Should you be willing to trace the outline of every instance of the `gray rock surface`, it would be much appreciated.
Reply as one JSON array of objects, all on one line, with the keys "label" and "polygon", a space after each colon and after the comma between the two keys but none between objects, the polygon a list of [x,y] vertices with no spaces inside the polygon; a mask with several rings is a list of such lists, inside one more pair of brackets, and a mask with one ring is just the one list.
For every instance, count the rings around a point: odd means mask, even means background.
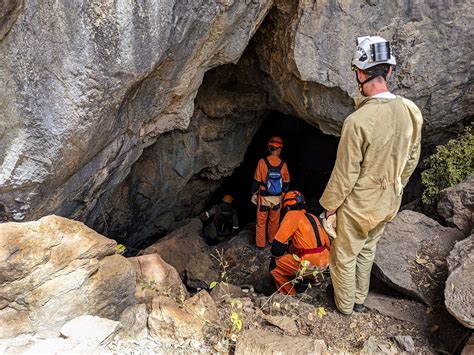
[{"label": "gray rock surface", "polygon": [[207,327],[206,324],[208,320],[215,319],[215,305],[210,297],[207,293],[206,299],[206,303],[202,303],[194,298],[204,297],[199,294],[187,300],[188,303],[181,308],[178,303],[167,297],[161,296],[156,297],[153,301],[153,307],[148,319],[149,335],[156,340],[166,340],[181,341],[190,339],[200,341],[204,339]]},{"label": "gray rock surface", "polygon": [[0,76],[0,91],[2,95],[0,134],[0,200],[7,216],[16,220],[33,219],[52,213],[86,219],[90,212],[101,204],[100,196],[117,186],[128,174],[132,165],[140,156],[144,148],[154,143],[160,134],[176,129],[187,129],[194,109],[194,100],[205,72],[216,66],[237,61],[271,6],[271,1],[177,1],[118,3],[112,2],[58,1],[53,8],[46,2],[28,2],[9,0],[1,11]]},{"label": "gray rock surface", "polygon": [[[464,2],[447,2],[441,12],[434,2],[361,2],[354,0],[338,3],[327,0],[316,3],[261,0],[249,1],[220,0],[185,2],[176,1],[119,3],[114,2],[58,1],[53,8],[48,3],[7,0],[0,11],[0,90],[2,97],[0,131],[0,220],[33,220],[52,213],[81,220],[105,235],[128,239],[131,246],[175,228],[177,220],[195,215],[206,203],[210,195],[241,162],[246,148],[268,109],[291,113],[332,134],[338,135],[344,118],[352,109],[351,95],[357,89],[348,63],[357,34],[380,34],[392,41],[398,62],[393,91],[414,100],[422,109],[425,119],[425,144],[442,142],[443,136],[459,129],[461,122],[473,112],[472,77],[466,74],[470,69],[472,7]],[[237,62],[253,36],[250,56],[236,65],[222,65]],[[270,15],[263,21],[274,2]]]},{"label": "gray rock surface", "polygon": [[47,216],[36,222],[18,223],[13,222],[0,224],[0,320],[3,325],[0,329],[0,338],[10,338],[20,334],[33,333],[47,336],[56,335],[60,327],[69,320],[81,315],[88,314],[116,320],[126,307],[134,303],[135,273],[130,263],[123,256],[115,254],[115,242],[102,236],[79,222],[55,216]]},{"label": "gray rock surface", "polygon": [[[473,43],[470,39],[470,23],[473,18],[473,10],[467,2],[446,2],[441,13],[437,4],[430,2],[343,1],[293,2],[276,0],[274,6],[267,17],[265,24],[256,35],[257,49],[264,70],[271,76],[276,86],[273,90],[279,104],[285,109],[321,128],[325,132],[338,135],[343,119],[352,109],[352,101],[348,98],[357,92],[353,74],[350,70],[350,62],[356,37],[360,35],[380,35],[391,41],[397,60],[396,76],[391,86],[393,91],[412,100],[421,108],[426,122],[425,127],[424,144],[437,142],[444,132],[439,127],[455,126],[472,113],[472,79],[464,75],[469,71],[470,59],[469,55],[456,55],[455,58],[445,54],[445,50],[457,42],[461,48],[472,50]],[[436,61],[436,66],[431,65],[429,57]]]},{"label": "gray rock surface", "polygon": [[375,310],[382,314],[401,320],[423,326],[427,328],[430,323],[433,319],[432,315],[427,313],[427,307],[419,302],[389,296],[370,292],[364,303],[364,304],[368,309]]},{"label": "gray rock surface", "polygon": [[438,202],[437,209],[439,214],[444,217],[448,225],[459,228],[466,236],[470,234],[474,226],[474,173],[467,177],[464,181],[450,188],[441,191],[438,197]]},{"label": "gray rock surface", "polygon": [[474,329],[474,233],[471,236],[457,243],[450,253],[448,258],[449,276],[447,280],[444,292],[446,309],[462,324],[470,329]]},{"label": "gray rock surface", "polygon": [[130,339],[135,340],[146,339],[148,336],[147,320],[148,316],[147,307],[144,303],[128,306],[122,313],[119,320],[121,325],[121,327],[118,333],[118,337],[121,339]]},{"label": "gray rock surface", "polygon": [[323,340],[317,340],[309,337],[301,336],[286,336],[268,331],[257,329],[253,329],[251,330],[245,330],[240,334],[236,345],[235,354],[239,355],[252,354],[302,354],[323,353],[329,350]]},{"label": "gray rock surface", "polygon": [[155,144],[146,149],[140,158],[134,165],[129,176],[102,205],[106,221],[102,217],[102,210],[96,209],[89,217],[96,230],[104,230],[113,235],[123,237],[130,246],[151,237],[162,234],[167,230],[176,228],[181,219],[195,216],[205,208],[210,196],[222,183],[222,178],[230,175],[243,159],[246,149],[262,120],[266,105],[266,95],[257,85],[263,75],[257,71],[258,63],[254,54],[250,53],[244,55],[237,66],[231,65],[220,67],[206,74],[195,101],[196,109],[187,130],[174,131],[161,135]]},{"label": "gray rock surface", "polygon": [[212,281],[218,281],[218,275],[215,267],[210,255],[211,251],[209,247],[200,235],[202,228],[202,223],[196,218],[191,220],[188,224],[175,230],[164,238],[143,251],[144,254],[159,254],[162,259],[167,263],[171,265],[182,275],[186,275],[187,285],[197,288],[207,288]]},{"label": "gray rock surface", "polygon": [[416,350],[413,339],[409,336],[400,336],[388,337],[370,336],[368,340],[365,341],[361,354],[367,354],[371,355],[380,354],[400,354],[415,353]]},{"label": "gray rock surface", "polygon": [[454,228],[444,227],[435,221],[422,214],[407,210],[399,213],[395,219],[387,225],[383,235],[378,244],[373,269],[377,277],[389,286],[406,295],[419,300],[428,305],[433,305],[442,302],[443,286],[447,276],[446,258],[456,242],[464,237],[460,231]]}]

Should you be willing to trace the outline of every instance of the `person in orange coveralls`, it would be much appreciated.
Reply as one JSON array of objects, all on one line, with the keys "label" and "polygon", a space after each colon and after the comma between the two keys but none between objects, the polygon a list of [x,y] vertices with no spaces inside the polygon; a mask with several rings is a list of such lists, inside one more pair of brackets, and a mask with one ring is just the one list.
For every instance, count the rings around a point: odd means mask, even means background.
[{"label": "person in orange coveralls", "polygon": [[[310,266],[317,266],[323,269],[328,267],[329,261],[330,241],[326,232],[320,223],[317,217],[306,212],[304,196],[297,191],[290,191],[283,197],[283,208],[288,210],[274,239],[271,250],[272,258],[270,265],[270,270],[279,292],[292,295],[296,294],[293,284],[289,283],[296,275],[297,270],[301,268],[301,261],[306,260],[310,261]],[[298,255],[299,261],[294,259],[293,254]],[[291,237],[292,242],[290,247],[288,247],[288,242]]]},{"label": "person in orange coveralls", "polygon": [[268,147],[270,155],[265,158],[259,160],[256,170],[252,187],[252,202],[257,205],[256,248],[263,249],[266,244],[266,240],[267,218],[268,220],[268,242],[271,244],[279,226],[281,203],[281,194],[289,190],[290,177],[286,163],[279,158],[284,143],[280,137],[274,136],[268,141]]}]

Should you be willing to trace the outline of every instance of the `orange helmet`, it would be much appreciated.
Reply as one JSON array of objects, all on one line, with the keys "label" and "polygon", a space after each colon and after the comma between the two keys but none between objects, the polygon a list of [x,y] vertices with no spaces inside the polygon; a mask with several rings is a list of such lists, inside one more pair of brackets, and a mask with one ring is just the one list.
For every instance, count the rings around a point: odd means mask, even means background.
[{"label": "orange helmet", "polygon": [[232,195],[226,194],[228,195],[224,195],[223,198],[223,202],[226,203],[230,203],[228,204],[232,203],[233,199]]},{"label": "orange helmet", "polygon": [[268,147],[281,148],[283,147],[283,141],[279,136],[275,136],[271,138],[270,139],[268,143]]},{"label": "orange helmet", "polygon": [[305,202],[304,195],[299,192],[295,190],[286,193],[283,199],[283,206],[284,208],[298,204],[304,204]]}]

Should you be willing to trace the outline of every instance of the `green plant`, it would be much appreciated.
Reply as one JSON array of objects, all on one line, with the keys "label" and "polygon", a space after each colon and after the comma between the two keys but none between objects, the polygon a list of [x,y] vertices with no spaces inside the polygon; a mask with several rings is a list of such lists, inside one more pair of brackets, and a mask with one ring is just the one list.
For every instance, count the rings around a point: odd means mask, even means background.
[{"label": "green plant", "polygon": [[466,128],[464,134],[457,138],[449,141],[446,145],[438,146],[435,153],[426,159],[428,168],[421,173],[424,190],[422,197],[422,202],[427,205],[433,204],[437,201],[439,192],[444,189],[451,187],[463,181],[474,169],[474,136],[472,133],[472,126]]}]

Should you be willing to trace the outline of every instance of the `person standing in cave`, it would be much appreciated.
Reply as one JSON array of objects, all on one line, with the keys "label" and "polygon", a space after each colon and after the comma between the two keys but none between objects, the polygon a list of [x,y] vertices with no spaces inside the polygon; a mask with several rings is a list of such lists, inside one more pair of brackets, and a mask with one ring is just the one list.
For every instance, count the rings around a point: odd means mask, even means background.
[{"label": "person standing in cave", "polygon": [[251,191],[252,195],[252,202],[257,205],[256,245],[257,249],[264,249],[268,237],[269,244],[271,244],[277,231],[279,226],[282,194],[288,191],[289,187],[290,178],[287,166],[279,157],[283,147],[283,140],[277,136],[273,136],[268,143],[268,147],[270,155],[259,160],[255,173]]},{"label": "person standing in cave", "polygon": [[394,218],[399,209],[403,191],[418,162],[420,154],[421,131],[423,120],[419,108],[411,101],[389,92],[386,79],[392,75],[393,67],[396,63],[389,42],[378,36],[357,38],[357,47],[352,60],[352,68],[355,72],[360,91],[364,97],[356,100],[356,111],[347,118],[343,125],[335,164],[329,181],[319,202],[325,210],[325,218],[336,222],[336,237],[332,245],[330,256],[330,272],[332,284],[327,291],[328,297],[335,302],[337,309],[344,314],[365,311],[364,302],[368,294],[370,275],[377,244],[387,223]]},{"label": "person standing in cave", "polygon": [[204,225],[203,232],[203,236],[207,243],[214,244],[229,236],[237,234],[239,227],[239,222],[237,212],[232,207],[233,197],[227,194],[223,198],[222,203],[212,206],[212,208],[200,214],[199,217]]}]

